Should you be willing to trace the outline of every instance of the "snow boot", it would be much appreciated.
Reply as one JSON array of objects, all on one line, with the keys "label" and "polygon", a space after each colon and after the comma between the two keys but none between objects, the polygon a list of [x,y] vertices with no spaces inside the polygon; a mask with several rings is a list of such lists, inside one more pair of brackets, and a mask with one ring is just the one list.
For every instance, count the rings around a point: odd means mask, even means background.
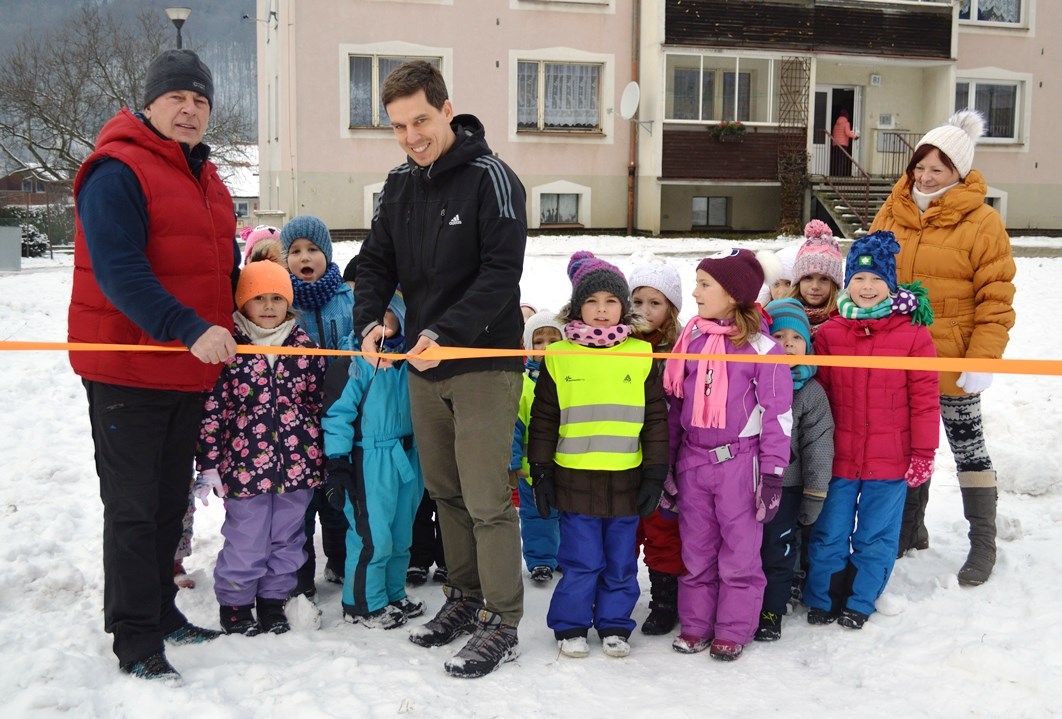
[{"label": "snow boot", "polygon": [[764,610],[761,614],[758,627],[754,636],[754,641],[775,641],[781,639],[781,616],[774,612]]},{"label": "snow boot", "polygon": [[641,627],[641,633],[648,635],[661,635],[669,633],[673,630],[677,622],[677,575],[649,569],[649,573],[651,588],[651,600],[649,604],[650,612]]},{"label": "snow boot", "polygon": [[840,626],[854,630],[861,630],[868,619],[869,615],[846,608],[841,613],[837,621]]},{"label": "snow boot", "polygon": [[338,529],[322,526],[321,531],[323,551],[326,557],[326,563],[324,577],[327,582],[342,585],[344,580],[346,555],[346,528]]},{"label": "snow boot", "polygon": [[312,599],[316,594],[315,576],[316,572],[316,556],[313,536],[308,536],[304,544],[304,548],[307,558],[303,565],[296,571],[296,588],[292,591],[291,596],[303,595]]},{"label": "snow boot", "polygon": [[602,640],[602,645],[603,653],[607,656],[617,658],[623,658],[629,656],[631,648],[627,636],[619,635],[607,635]]},{"label": "snow boot", "polygon": [[979,474],[991,474],[994,481],[994,472],[960,473],[960,485],[964,508],[964,514],[970,525],[969,536],[971,547],[966,561],[958,573],[958,581],[962,586],[978,586],[987,581],[992,573],[996,559],[996,519],[998,495],[996,487],[962,486],[964,475]]},{"label": "snow boot", "polygon": [[535,584],[543,585],[549,582],[553,579],[553,569],[550,567],[541,565],[535,567],[530,570],[530,577]]},{"label": "snow boot", "polygon": [[256,604],[259,627],[261,631],[276,634],[282,634],[288,632],[291,628],[284,610],[286,601],[281,599],[270,599],[260,597],[256,598]]},{"label": "snow boot", "polygon": [[409,619],[421,616],[425,610],[425,606],[423,602],[419,600],[413,599],[407,596],[399,600],[389,602],[389,605],[395,607],[400,610],[405,617]]},{"label": "snow boot", "polygon": [[733,661],[737,659],[741,656],[743,649],[743,645],[726,639],[716,638],[711,642],[709,653],[712,658],[721,661]]},{"label": "snow boot", "polygon": [[122,671],[135,677],[150,680],[161,680],[173,686],[179,686],[183,684],[182,677],[168,661],[164,653],[160,651],[143,660],[121,666]]},{"label": "snow boot", "polygon": [[187,621],[184,625],[164,636],[164,640],[173,645],[180,646],[204,643],[215,639],[221,636],[222,632],[216,630],[199,627]]},{"label": "snow boot", "polygon": [[225,634],[241,634],[247,636],[254,636],[260,633],[259,627],[253,616],[253,604],[239,606],[225,605],[220,605],[220,622],[222,630]]},{"label": "snow boot", "polygon": [[449,675],[461,678],[478,678],[490,673],[503,663],[515,660],[519,654],[517,627],[502,623],[501,615],[482,608],[477,613],[475,628],[471,637],[460,651],[453,657],[444,663],[444,668]]},{"label": "snow boot", "polygon": [[905,502],[898,549],[897,558],[901,558],[910,549],[923,550],[929,548],[929,540],[928,531],[925,525],[925,514],[928,501],[930,480],[915,488],[908,488]]},{"label": "snow boot", "polygon": [[387,630],[396,628],[403,625],[407,622],[407,618],[401,608],[393,604],[388,604],[378,609],[364,614],[354,612],[344,606],[343,610],[344,618],[347,622],[360,624],[371,629],[380,629]]},{"label": "snow boot", "polygon": [[406,578],[406,582],[409,586],[416,587],[423,585],[427,581],[428,571],[428,567],[416,566],[411,566],[407,569]]},{"label": "snow boot", "polygon": [[457,587],[445,586],[443,590],[447,600],[432,620],[411,630],[409,637],[410,641],[424,647],[442,646],[451,642],[460,634],[474,631],[477,627],[477,614],[483,607],[483,600],[465,596]]}]

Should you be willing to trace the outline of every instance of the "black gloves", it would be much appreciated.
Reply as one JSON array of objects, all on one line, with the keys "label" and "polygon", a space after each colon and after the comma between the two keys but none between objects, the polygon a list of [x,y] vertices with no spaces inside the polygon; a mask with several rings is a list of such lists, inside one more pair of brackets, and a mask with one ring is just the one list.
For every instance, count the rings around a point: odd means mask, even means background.
[{"label": "black gloves", "polygon": [[354,469],[348,460],[336,458],[327,460],[326,468],[325,495],[329,504],[338,511],[343,512],[346,496],[350,494],[352,503],[356,508]]},{"label": "black gloves", "polygon": [[642,480],[636,499],[637,510],[640,516],[645,517],[649,516],[658,506],[668,469],[666,465],[645,465],[641,468]]},{"label": "black gloves", "polygon": [[554,470],[552,464],[532,464],[530,468],[531,472],[531,484],[536,507],[542,518],[549,518],[555,505]]}]

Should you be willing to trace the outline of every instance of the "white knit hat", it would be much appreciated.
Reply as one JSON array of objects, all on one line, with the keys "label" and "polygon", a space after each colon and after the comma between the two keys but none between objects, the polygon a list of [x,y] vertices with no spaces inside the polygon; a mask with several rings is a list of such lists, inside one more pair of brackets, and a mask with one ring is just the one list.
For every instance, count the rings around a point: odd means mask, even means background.
[{"label": "white knit hat", "polygon": [[929,131],[919,142],[916,148],[927,144],[935,147],[952,161],[961,178],[965,178],[972,168],[977,139],[984,135],[985,119],[977,110],[966,109],[953,114],[946,124]]},{"label": "white knit hat", "polygon": [[679,312],[682,308],[682,294],[680,277],[678,272],[674,267],[659,259],[652,257],[637,266],[631,271],[628,284],[632,293],[639,287],[649,287],[655,289],[665,296],[668,300]]},{"label": "white knit hat", "polygon": [[548,309],[544,309],[537,312],[528,319],[524,326],[523,343],[524,348],[530,350],[533,345],[533,339],[535,331],[548,327],[556,328],[564,337],[564,325],[558,320],[556,312]]}]

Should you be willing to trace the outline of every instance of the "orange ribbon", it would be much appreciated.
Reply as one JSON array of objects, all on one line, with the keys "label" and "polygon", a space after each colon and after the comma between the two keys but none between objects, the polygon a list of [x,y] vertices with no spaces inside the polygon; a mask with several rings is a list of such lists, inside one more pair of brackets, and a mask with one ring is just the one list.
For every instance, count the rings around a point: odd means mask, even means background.
[{"label": "orange ribbon", "polygon": [[[862,367],[872,369],[912,370],[1058,376],[1062,376],[1062,360],[901,357],[827,355],[806,355],[802,356],[745,354],[717,355],[682,353],[654,353],[651,357],[665,359],[704,360],[790,365],[797,364],[837,367]],[[85,351],[186,352],[187,348],[180,346],[47,342],[0,341],[0,351]],[[359,356],[392,360],[409,359],[409,355],[402,353],[384,353],[299,347],[281,347],[250,345],[237,345],[237,354]],[[414,358],[425,360],[453,360],[496,357],[527,357],[527,350],[444,347],[430,347]],[[546,355],[575,355],[579,351],[546,349],[534,353]],[[601,356],[622,357],[644,357],[645,353],[627,352],[610,352]]]}]

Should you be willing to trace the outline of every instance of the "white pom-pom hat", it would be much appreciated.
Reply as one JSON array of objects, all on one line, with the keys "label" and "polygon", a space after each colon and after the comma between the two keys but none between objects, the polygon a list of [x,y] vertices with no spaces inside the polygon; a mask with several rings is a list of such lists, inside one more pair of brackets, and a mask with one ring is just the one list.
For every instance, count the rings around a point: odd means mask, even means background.
[{"label": "white pom-pom hat", "polygon": [[954,113],[946,124],[929,131],[919,142],[916,148],[927,144],[935,147],[952,161],[961,178],[965,178],[972,168],[977,139],[983,136],[985,125],[984,117],[976,110],[967,109]]}]

